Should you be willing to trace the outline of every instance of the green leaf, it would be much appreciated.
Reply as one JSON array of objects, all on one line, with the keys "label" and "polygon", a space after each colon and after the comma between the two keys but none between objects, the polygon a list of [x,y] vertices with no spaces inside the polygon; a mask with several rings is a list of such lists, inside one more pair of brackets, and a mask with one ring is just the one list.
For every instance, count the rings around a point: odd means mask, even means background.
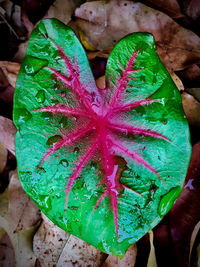
[{"label": "green leaf", "polygon": [[107,87],[104,91],[97,88],[84,50],[72,30],[57,20],[42,20],[31,34],[26,55],[20,70],[14,97],[14,121],[18,130],[16,136],[16,151],[19,177],[25,191],[52,221],[63,229],[93,245],[106,253],[115,254],[122,257],[129,246],[140,238],[160,221],[169,210],[180,193],[185,177],[191,153],[190,137],[187,120],[184,115],[180,95],[175,85],[156,54],[154,37],[148,33],[134,33],[124,38],[114,47],[108,60],[106,74]]}]

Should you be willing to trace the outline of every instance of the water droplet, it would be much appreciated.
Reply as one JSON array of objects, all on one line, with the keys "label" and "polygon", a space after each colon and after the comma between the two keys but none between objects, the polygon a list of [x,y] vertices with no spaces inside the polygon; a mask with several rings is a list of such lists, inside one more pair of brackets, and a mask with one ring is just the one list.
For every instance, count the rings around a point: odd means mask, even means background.
[{"label": "water droplet", "polygon": [[27,109],[23,108],[19,108],[15,110],[15,115],[14,113],[15,120],[19,123],[23,123],[29,120],[29,118],[30,120],[32,116],[31,114]]},{"label": "water droplet", "polygon": [[67,128],[68,124],[68,118],[66,117],[62,117],[60,121],[59,121],[61,129],[62,128]]},{"label": "water droplet", "polygon": [[50,196],[46,195],[39,195],[39,201],[40,199],[39,205],[43,207],[47,211],[51,210],[52,207],[51,202]]},{"label": "water droplet", "polygon": [[43,117],[44,119],[49,121],[49,120],[53,118],[53,114],[49,112],[42,112],[41,115],[42,119]]},{"label": "water droplet", "polygon": [[35,97],[38,103],[43,103],[45,100],[45,94],[44,90],[39,90]]},{"label": "water droplet", "polygon": [[26,57],[23,64],[24,66],[25,72],[29,75],[33,76],[37,74],[42,68],[48,65],[48,61],[44,59],[41,59],[30,56],[26,56]]},{"label": "water droplet", "polygon": [[178,197],[181,191],[181,187],[179,186],[175,186],[177,187],[172,188],[167,194],[163,196],[161,200],[159,205],[158,212],[160,216],[164,216],[171,208],[173,205],[175,201]]},{"label": "water droplet", "polygon": [[75,147],[73,152],[76,154],[78,154],[80,151],[81,150],[77,147]]},{"label": "water droplet", "polygon": [[50,139],[49,137],[46,143],[48,146],[52,146],[59,141],[63,139],[62,138],[60,135],[53,135],[55,136],[51,136]]},{"label": "water droplet", "polygon": [[41,23],[38,25],[38,28],[40,32],[46,40],[48,37],[47,31],[45,26],[43,22],[39,22]]},{"label": "water droplet", "polygon": [[68,167],[68,161],[66,159],[62,159],[59,163],[60,165],[64,167]]},{"label": "water droplet", "polygon": [[37,173],[40,174],[46,173],[46,170],[42,167],[38,167],[36,170]]},{"label": "water droplet", "polygon": [[57,99],[51,99],[51,102],[54,104],[52,105],[59,104],[59,100]]}]

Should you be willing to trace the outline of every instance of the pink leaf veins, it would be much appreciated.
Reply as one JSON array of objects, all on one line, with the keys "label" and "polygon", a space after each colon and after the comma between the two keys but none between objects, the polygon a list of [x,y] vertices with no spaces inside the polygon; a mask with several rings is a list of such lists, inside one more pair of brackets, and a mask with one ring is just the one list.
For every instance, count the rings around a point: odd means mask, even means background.
[{"label": "pink leaf veins", "polygon": [[[65,86],[73,91],[78,100],[81,104],[81,108],[73,108],[66,105],[58,105],[43,107],[33,112],[49,112],[53,114],[61,113],[64,116],[72,116],[83,117],[90,121],[88,125],[79,129],[75,129],[69,134],[62,139],[53,144],[44,155],[39,166],[43,164],[45,160],[58,150],[65,146],[72,144],[83,138],[89,134],[94,136],[93,141],[89,144],[87,148],[74,165],[76,166],[71,176],[66,184],[65,208],[67,209],[67,202],[70,191],[83,169],[93,157],[95,153],[99,153],[101,160],[101,165],[102,179],[99,184],[104,184],[105,188],[103,193],[98,199],[94,208],[93,212],[97,209],[103,199],[107,196],[110,198],[110,204],[113,211],[114,221],[117,236],[119,239],[118,210],[118,205],[119,189],[127,189],[142,197],[143,196],[124,185],[120,183],[119,167],[114,157],[123,155],[131,160],[136,162],[151,172],[164,183],[156,170],[140,155],[135,151],[130,150],[116,135],[120,133],[128,133],[132,135],[136,135],[149,136],[153,138],[162,139],[166,141],[170,141],[168,138],[157,132],[141,127],[135,127],[131,125],[123,123],[117,118],[113,124],[110,118],[123,112],[129,111],[139,106],[152,104],[160,99],[149,99],[137,100],[132,103],[122,103],[123,95],[127,87],[132,72],[139,71],[143,69],[134,69],[134,62],[140,50],[134,52],[127,63],[127,66],[123,69],[121,77],[118,79],[117,84],[114,89],[114,93],[109,102],[109,106],[107,110],[101,98],[100,109],[95,109],[91,99],[87,97],[86,88],[81,84],[77,62],[71,63],[63,51],[58,45],[54,43],[58,50],[62,59],[64,60],[67,71],[67,75],[60,72],[50,67],[46,67],[53,75],[57,79],[62,82]],[[98,94],[98,88],[95,89]]]}]

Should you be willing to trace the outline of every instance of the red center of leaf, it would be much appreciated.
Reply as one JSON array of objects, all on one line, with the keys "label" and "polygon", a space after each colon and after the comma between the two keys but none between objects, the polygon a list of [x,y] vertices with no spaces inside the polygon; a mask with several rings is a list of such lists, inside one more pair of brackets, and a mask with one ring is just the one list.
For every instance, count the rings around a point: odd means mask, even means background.
[{"label": "red center of leaf", "polygon": [[105,184],[105,190],[99,198],[93,211],[97,208],[106,195],[109,197],[111,202],[111,207],[113,211],[116,233],[119,239],[118,212],[117,204],[119,195],[119,189],[127,189],[142,197],[143,196],[124,185],[120,183],[120,168],[116,162],[115,157],[123,155],[140,164],[149,170],[163,182],[154,168],[141,156],[136,151],[132,151],[119,137],[119,133],[124,133],[126,134],[148,136],[169,141],[166,137],[157,132],[141,127],[135,127],[131,125],[123,123],[119,120],[119,116],[116,116],[115,122],[111,121],[114,116],[124,112],[127,112],[137,107],[159,101],[159,99],[145,99],[126,104],[122,104],[123,96],[129,82],[131,72],[140,71],[144,69],[134,69],[134,61],[140,51],[139,50],[133,53],[116,84],[113,95],[109,101],[109,106],[105,105],[99,89],[95,88],[96,92],[92,96],[88,97],[88,93],[85,87],[81,83],[79,75],[78,62],[71,63],[59,46],[54,43],[65,63],[68,75],[63,74],[53,68],[47,67],[48,70],[52,72],[53,76],[64,84],[64,86],[70,89],[74,92],[76,98],[81,106],[81,108],[73,108],[59,104],[52,106],[43,107],[35,111],[44,112],[49,112],[53,114],[61,113],[62,115],[69,116],[85,117],[90,122],[84,127],[77,129],[52,145],[45,154],[42,159],[40,165],[50,156],[56,151],[67,145],[72,144],[90,134],[94,136],[93,140],[87,147],[81,155],[77,162],[74,164],[75,168],[66,185],[66,191],[65,206],[67,209],[67,202],[69,193],[75,181],[79,176],[83,169],[94,156],[97,151],[101,156],[101,165],[102,179],[99,184]]}]

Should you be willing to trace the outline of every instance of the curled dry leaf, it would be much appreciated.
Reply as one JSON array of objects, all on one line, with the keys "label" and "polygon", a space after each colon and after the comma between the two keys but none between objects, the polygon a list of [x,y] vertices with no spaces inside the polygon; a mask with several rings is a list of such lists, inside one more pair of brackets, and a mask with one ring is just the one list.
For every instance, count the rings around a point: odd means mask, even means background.
[{"label": "curled dry leaf", "polygon": [[200,127],[200,103],[191,95],[185,92],[182,95],[183,107],[190,125],[194,125]]},{"label": "curled dry leaf", "polygon": [[39,260],[42,266],[53,266],[55,265],[59,267],[64,266],[73,266],[73,264],[77,264],[74,266],[94,266],[96,267],[101,265],[107,255],[99,250],[90,245],[83,241],[71,235],[55,225],[42,213],[43,222],[34,237],[33,246],[35,254]]},{"label": "curled dry leaf", "polygon": [[176,85],[176,87],[180,90],[178,91],[183,91],[184,90],[184,86],[180,78],[173,72],[169,74],[171,75],[171,77]]},{"label": "curled dry leaf", "polygon": [[109,255],[102,267],[134,267],[135,265],[136,258],[137,254],[137,248],[136,243],[129,247],[125,255],[122,259],[120,259],[115,255]]},{"label": "curled dry leaf", "polygon": [[30,228],[30,229],[16,233],[13,232],[13,228],[11,224],[10,223],[10,219],[8,213],[8,194],[7,190],[2,194],[0,194],[0,229],[1,233],[3,233],[2,229],[7,233],[12,244],[14,249],[15,255],[15,267],[34,267],[36,259],[32,249],[32,240],[36,227],[36,226]]},{"label": "curled dry leaf", "polygon": [[147,267],[157,267],[157,263],[156,258],[154,245],[153,243],[154,235],[152,230],[149,231],[150,248],[150,252],[148,260]]},{"label": "curled dry leaf", "polygon": [[189,259],[189,263],[191,259],[191,255],[192,251],[195,241],[196,238],[198,233],[199,233],[200,227],[200,221],[199,221],[194,228],[194,229],[191,236],[190,245]]},{"label": "curled dry leaf", "polygon": [[157,10],[155,10],[139,2],[110,0],[109,2],[99,1],[88,2],[84,4],[79,8],[76,9],[75,16],[78,18],[76,22],[77,26],[82,30],[89,43],[98,49],[102,49],[113,46],[117,41],[126,35],[135,32],[149,32],[153,34],[156,40],[158,54],[165,65],[170,70],[179,70],[183,69],[189,65],[200,62],[200,38],[192,32],[180,26],[176,23],[167,15]]},{"label": "curled dry leaf", "polygon": [[15,137],[16,129],[14,123],[13,125],[13,121],[4,117],[0,116],[0,143],[6,148],[13,154],[15,154]]},{"label": "curled dry leaf", "polygon": [[37,224],[41,217],[40,212],[40,211],[34,203],[24,191],[22,187],[17,174],[17,170],[15,170],[12,175],[11,178],[9,185],[8,192],[8,196],[9,202],[8,211],[10,219],[10,221],[13,227],[14,232],[17,232],[25,230],[30,228]]},{"label": "curled dry leaf", "polygon": [[0,143],[0,173],[2,173],[6,165],[8,153],[7,149]]},{"label": "curled dry leaf", "polygon": [[7,79],[11,86],[15,87],[17,79],[18,73],[20,68],[20,64],[15,62],[4,61],[0,61],[0,67],[5,75]]}]

